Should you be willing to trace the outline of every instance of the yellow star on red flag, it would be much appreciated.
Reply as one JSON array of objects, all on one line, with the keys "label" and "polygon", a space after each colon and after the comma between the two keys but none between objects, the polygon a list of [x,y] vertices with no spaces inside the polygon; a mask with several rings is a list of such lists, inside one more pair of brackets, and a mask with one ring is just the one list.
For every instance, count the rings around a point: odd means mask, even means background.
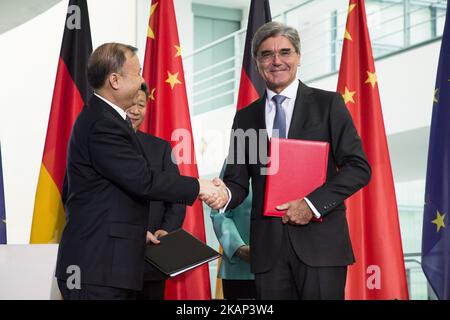
[{"label": "yellow star on red flag", "polygon": [[[344,38],[351,41],[353,40],[349,31],[348,30],[347,28],[345,31]],[[353,11],[356,6],[356,4],[350,4],[348,8],[348,15]]]},{"label": "yellow star on red flag", "polygon": [[[152,39],[155,39],[154,33],[150,25],[149,24],[147,32],[147,36]],[[155,11],[158,4],[158,2],[157,2],[151,6],[150,17],[150,21],[152,16]]]},{"label": "yellow star on red flag", "polygon": [[367,71],[368,77],[365,82],[366,83],[370,83],[372,87],[373,88],[374,88],[376,83],[377,83],[377,77],[375,72],[371,73],[373,72]]},{"label": "yellow star on red flag", "polygon": [[356,4],[350,4],[348,8],[348,14],[350,14],[356,6]]},{"label": "yellow star on red flag", "polygon": [[173,91],[173,89],[176,84],[180,84],[182,83],[178,78],[179,71],[178,73],[173,74],[169,72],[168,73],[168,78],[165,82],[170,84],[171,87]]},{"label": "yellow star on red flag", "polygon": [[153,101],[155,100],[154,93],[156,89],[157,88],[153,88],[150,93],[149,95],[149,99]]},{"label": "yellow star on red flag", "polygon": [[175,47],[177,51],[175,57],[178,57],[182,55],[181,51],[181,47],[177,45],[174,45],[174,47]]},{"label": "yellow star on red flag", "polygon": [[344,38],[348,40],[352,41],[352,38],[350,34],[347,29],[345,31]]},{"label": "yellow star on red flag", "polygon": [[355,95],[356,91],[349,91],[348,87],[346,85],[345,89],[345,93],[342,95],[344,99],[345,104],[347,104],[349,102],[355,103],[353,96]]}]

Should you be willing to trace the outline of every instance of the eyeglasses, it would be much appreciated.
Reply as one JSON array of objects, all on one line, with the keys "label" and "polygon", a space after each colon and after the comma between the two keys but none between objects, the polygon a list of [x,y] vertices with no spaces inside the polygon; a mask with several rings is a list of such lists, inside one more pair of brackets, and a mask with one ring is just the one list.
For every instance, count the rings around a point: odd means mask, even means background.
[{"label": "eyeglasses", "polygon": [[277,54],[280,59],[285,60],[291,57],[291,55],[296,51],[294,51],[290,49],[281,49],[281,50],[277,52],[273,51],[263,51],[258,54],[258,60],[261,62],[267,62],[273,60]]}]

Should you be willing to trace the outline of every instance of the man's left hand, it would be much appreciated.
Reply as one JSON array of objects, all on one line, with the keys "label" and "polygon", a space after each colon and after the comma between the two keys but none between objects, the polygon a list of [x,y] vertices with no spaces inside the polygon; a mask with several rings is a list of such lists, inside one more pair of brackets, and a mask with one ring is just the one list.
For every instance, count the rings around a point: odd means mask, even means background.
[{"label": "man's left hand", "polygon": [[146,244],[152,243],[155,244],[159,244],[160,242],[154,234],[149,231],[147,231],[146,238]]},{"label": "man's left hand", "polygon": [[299,200],[294,200],[283,204],[276,207],[276,209],[282,211],[287,210],[285,214],[282,218],[282,223],[290,223],[296,225],[305,225],[310,222],[314,215],[307,203],[304,199],[297,199]]},{"label": "man's left hand", "polygon": [[155,232],[154,234],[157,239],[161,238],[162,237],[163,237],[169,233],[166,230],[160,229],[156,231]]}]

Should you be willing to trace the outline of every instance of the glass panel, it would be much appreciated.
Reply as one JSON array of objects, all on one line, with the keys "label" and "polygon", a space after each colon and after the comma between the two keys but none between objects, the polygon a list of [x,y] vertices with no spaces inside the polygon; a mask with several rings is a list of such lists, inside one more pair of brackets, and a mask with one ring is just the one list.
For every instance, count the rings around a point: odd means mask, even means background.
[{"label": "glass panel", "polygon": [[[193,58],[193,93],[192,97],[193,115],[203,113],[218,108],[233,104],[234,102],[234,94],[236,73],[235,62],[235,48],[234,37],[231,37],[195,54]],[[194,47],[198,49],[204,46],[230,34],[240,29],[240,21],[223,20],[201,16],[194,16]],[[204,10],[208,6],[203,6]],[[218,7],[214,7],[216,11]]]}]

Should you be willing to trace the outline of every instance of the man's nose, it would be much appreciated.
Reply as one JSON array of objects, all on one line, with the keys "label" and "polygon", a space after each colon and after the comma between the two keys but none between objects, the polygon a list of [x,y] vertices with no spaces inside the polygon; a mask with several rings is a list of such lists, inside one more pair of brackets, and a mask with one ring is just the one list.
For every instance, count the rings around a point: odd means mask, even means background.
[{"label": "man's nose", "polygon": [[136,115],[138,113],[136,108],[131,108],[127,111],[130,113],[134,115]]},{"label": "man's nose", "polygon": [[281,64],[281,60],[278,53],[275,53],[275,54],[272,60],[272,64],[276,65],[280,65]]}]

